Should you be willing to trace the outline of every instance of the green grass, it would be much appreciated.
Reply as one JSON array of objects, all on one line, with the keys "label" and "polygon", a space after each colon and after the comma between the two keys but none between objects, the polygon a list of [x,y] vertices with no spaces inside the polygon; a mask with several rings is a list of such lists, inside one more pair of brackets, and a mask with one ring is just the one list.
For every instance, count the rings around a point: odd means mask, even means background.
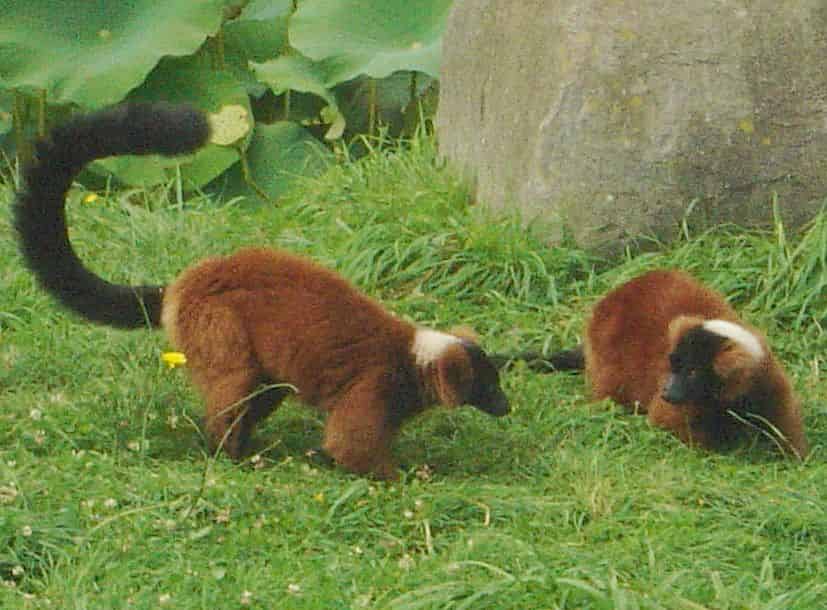
[{"label": "green grass", "polygon": [[179,369],[167,370],[158,359],[167,346],[161,333],[120,331],[92,326],[59,310],[20,266],[8,223],[8,189],[0,194],[0,576],[0,608],[497,608],[779,610],[821,608],[827,598],[827,363],[827,216],[821,215],[800,236],[785,235],[781,226],[765,234],[724,227],[607,265],[574,248],[549,248],[521,228],[517,218],[492,218],[469,204],[468,194],[450,172],[438,169],[429,140],[418,140],[404,153],[379,151],[358,163],[346,163],[296,190],[279,208],[193,199],[168,203],[163,193],[113,193],[89,206],[75,192],[69,214],[73,238],[84,260],[109,279],[140,282],[165,281],[194,260],[249,244],[270,244],[306,254],[338,270],[406,318],[441,327],[468,322],[482,334],[487,349],[507,351],[532,346],[560,347],[576,343],[587,308],[608,288],[653,266],[683,266],[729,295],[748,320],[764,327],[802,395],[813,453],[804,465],[782,460],[765,444],[754,439],[723,455],[697,452],[608,403],[589,404],[580,375],[537,376],[518,364],[503,377],[515,411],[508,418],[492,419],[473,409],[435,410],[405,427],[395,449],[407,469],[402,481],[390,486],[315,466],[304,454],[320,442],[321,418],[310,410],[288,403],[257,434],[266,458],[242,465],[207,457],[195,425],[201,405]]}]

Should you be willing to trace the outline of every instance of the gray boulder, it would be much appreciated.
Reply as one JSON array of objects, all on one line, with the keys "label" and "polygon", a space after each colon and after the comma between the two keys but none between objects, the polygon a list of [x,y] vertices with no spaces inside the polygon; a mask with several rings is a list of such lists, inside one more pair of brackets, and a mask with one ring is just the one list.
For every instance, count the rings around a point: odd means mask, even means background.
[{"label": "gray boulder", "polygon": [[551,242],[559,239],[565,226],[581,244],[612,249],[644,233],[670,239],[685,217],[694,226],[733,221],[743,224],[771,222],[774,195],[784,220],[794,226],[813,216],[827,195],[827,0],[528,0],[455,0],[443,39],[443,60],[437,128],[441,151],[474,177],[478,201],[498,209],[518,207],[526,219],[537,219]]}]

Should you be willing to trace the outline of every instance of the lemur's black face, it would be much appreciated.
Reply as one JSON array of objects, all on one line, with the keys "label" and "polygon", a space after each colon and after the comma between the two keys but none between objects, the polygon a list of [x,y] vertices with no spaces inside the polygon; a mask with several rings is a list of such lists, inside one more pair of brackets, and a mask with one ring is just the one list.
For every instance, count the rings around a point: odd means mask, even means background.
[{"label": "lemur's black face", "polygon": [[464,346],[470,358],[473,372],[473,381],[468,403],[484,412],[494,416],[503,416],[510,412],[509,401],[500,387],[498,371],[494,364],[491,360],[479,346],[471,342],[463,341]]},{"label": "lemur's black face", "polygon": [[680,339],[669,357],[670,375],[662,391],[662,399],[674,404],[691,403],[701,406],[717,401],[723,384],[713,368],[714,360],[724,341],[723,337],[705,330],[700,325],[685,333]]}]

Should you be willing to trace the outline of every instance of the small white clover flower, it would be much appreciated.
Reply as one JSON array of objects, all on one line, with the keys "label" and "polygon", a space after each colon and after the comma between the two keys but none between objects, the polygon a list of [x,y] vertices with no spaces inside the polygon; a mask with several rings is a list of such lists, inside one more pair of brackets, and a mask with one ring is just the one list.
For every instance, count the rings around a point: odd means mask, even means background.
[{"label": "small white clover flower", "polygon": [[403,570],[409,570],[415,566],[415,560],[410,555],[406,553],[399,559],[398,563],[398,567]]},{"label": "small white clover flower", "polygon": [[13,502],[18,496],[18,492],[13,482],[7,486],[0,486],[0,504],[8,504]]},{"label": "small white clover flower", "polygon": [[231,519],[231,510],[228,506],[218,511],[213,520],[217,523],[229,523]]}]

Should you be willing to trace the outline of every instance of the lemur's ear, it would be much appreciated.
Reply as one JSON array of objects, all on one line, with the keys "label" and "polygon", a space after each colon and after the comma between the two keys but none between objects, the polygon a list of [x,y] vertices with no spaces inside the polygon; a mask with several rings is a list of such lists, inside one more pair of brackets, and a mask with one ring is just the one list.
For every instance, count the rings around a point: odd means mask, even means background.
[{"label": "lemur's ear", "polygon": [[473,382],[473,367],[469,356],[465,348],[460,343],[447,347],[434,364],[434,382],[437,398],[441,404],[452,407],[456,407],[467,403],[470,398]]}]

